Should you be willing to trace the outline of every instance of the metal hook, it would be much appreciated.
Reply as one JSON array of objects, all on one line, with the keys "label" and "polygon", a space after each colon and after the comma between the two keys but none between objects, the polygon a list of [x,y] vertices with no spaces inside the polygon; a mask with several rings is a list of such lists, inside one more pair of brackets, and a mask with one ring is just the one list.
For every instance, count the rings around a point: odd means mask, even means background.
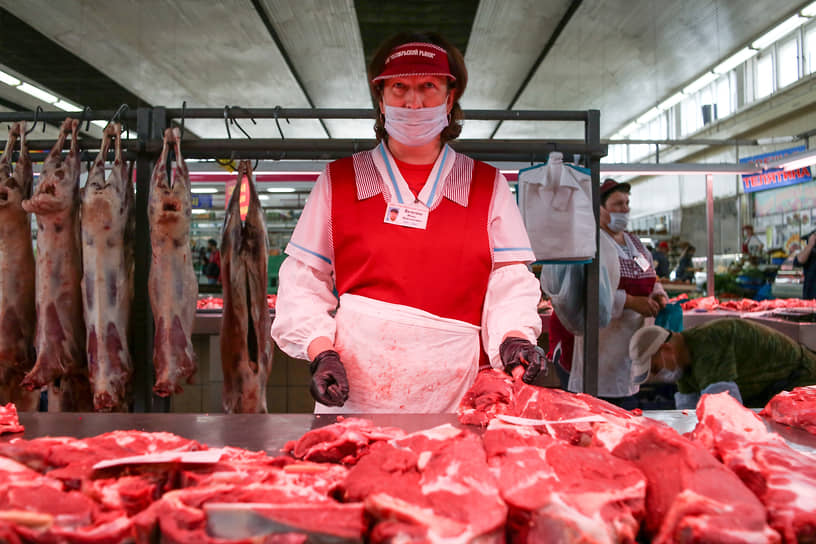
[{"label": "metal hook", "polygon": [[82,113],[80,120],[80,125],[84,120],[86,124],[85,127],[85,132],[89,131],[91,121],[91,117],[87,116],[93,109],[89,106],[85,106]]},{"label": "metal hook", "polygon": [[253,168],[253,172],[256,171],[259,164],[260,159],[256,159]]},{"label": "metal hook", "polygon": [[230,122],[236,126],[247,138],[247,139],[251,139],[251,137],[241,126],[232,114],[232,109],[243,110],[249,117],[253,124],[257,124],[256,122],[249,113],[246,109],[239,106],[235,106],[230,109],[229,114],[230,118]]},{"label": "metal hook", "polygon": [[122,103],[119,107],[114,114],[110,121],[106,124],[105,128],[114,122],[119,120],[122,114],[128,110],[129,110],[129,106],[125,103]]},{"label": "metal hook", "polygon": [[[277,104],[274,109],[274,120],[282,140],[286,139],[279,122],[279,114],[283,109]],[[288,118],[285,118],[287,124],[291,124]]]},{"label": "metal hook", "polygon": [[185,126],[186,106],[186,99],[182,104],[181,120],[180,135],[180,139],[183,139],[185,130]]},{"label": "metal hook", "polygon": [[[34,121],[30,129],[26,130],[25,134],[27,135],[34,131],[37,124],[39,120],[39,114],[44,111],[42,107],[41,106],[37,106],[35,112]],[[43,121],[43,131],[45,128],[45,124]]]},{"label": "metal hook", "polygon": [[225,126],[228,138],[229,139],[231,140],[231,135],[229,127],[229,121],[231,121],[231,117],[229,112],[230,108],[230,106],[229,105],[225,105],[223,113]]}]

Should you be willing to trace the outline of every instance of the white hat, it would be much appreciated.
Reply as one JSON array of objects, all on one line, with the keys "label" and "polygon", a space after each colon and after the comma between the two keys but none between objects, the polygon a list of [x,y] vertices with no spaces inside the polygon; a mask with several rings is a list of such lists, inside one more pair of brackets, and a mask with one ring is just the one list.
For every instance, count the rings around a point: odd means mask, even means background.
[{"label": "white hat", "polygon": [[647,326],[641,328],[635,332],[630,341],[629,348],[629,355],[632,362],[631,376],[634,383],[639,384],[644,382],[648,377],[651,367],[651,358],[670,335],[670,331],[658,326]]}]

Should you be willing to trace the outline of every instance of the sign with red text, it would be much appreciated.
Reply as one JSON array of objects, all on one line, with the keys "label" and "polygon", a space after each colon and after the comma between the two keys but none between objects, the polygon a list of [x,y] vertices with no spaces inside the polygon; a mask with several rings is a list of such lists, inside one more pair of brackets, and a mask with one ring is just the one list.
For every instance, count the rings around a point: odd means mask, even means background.
[{"label": "sign with red text", "polygon": [[[760,173],[743,175],[742,179],[744,192],[748,193],[787,186],[807,182],[813,178],[810,167],[804,167],[787,171],[780,168],[767,170]],[[754,163],[765,164],[782,158],[788,155],[805,151],[805,145],[739,159],[741,163]]]}]

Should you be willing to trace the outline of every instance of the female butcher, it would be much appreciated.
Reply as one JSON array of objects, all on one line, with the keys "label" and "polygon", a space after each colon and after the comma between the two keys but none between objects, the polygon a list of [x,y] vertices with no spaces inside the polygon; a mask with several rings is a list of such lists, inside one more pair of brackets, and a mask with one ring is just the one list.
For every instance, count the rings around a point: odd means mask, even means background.
[{"label": "female butcher", "polygon": [[540,293],[538,283],[525,264],[534,258],[518,209],[504,177],[496,169],[455,152],[446,143],[460,134],[463,115],[459,102],[468,81],[462,54],[438,34],[402,34],[387,40],[375,54],[369,68],[370,86],[376,107],[375,130],[379,143],[375,148],[331,163],[318,179],[286,250],[289,257],[283,262],[272,337],[289,356],[311,360],[311,393],[317,402],[315,412],[391,412],[438,413],[453,412],[482,365],[522,373],[528,382],[546,367],[546,360],[535,345],[541,325],[536,308]]}]

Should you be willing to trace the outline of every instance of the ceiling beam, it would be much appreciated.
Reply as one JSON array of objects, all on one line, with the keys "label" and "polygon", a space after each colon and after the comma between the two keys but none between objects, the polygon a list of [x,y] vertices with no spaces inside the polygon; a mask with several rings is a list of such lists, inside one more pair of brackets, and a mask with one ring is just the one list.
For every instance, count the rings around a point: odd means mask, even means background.
[{"label": "ceiling beam", "polygon": [[[250,0],[258,15],[278,49],[286,65],[302,92],[311,108],[317,108],[310,96],[306,87],[300,77],[285,47],[277,33],[272,22],[269,17],[264,6],[262,4],[261,0]],[[320,118],[318,121],[328,137],[332,137],[324,121]]]},{"label": "ceiling beam", "polygon": [[[506,109],[512,110],[529,83],[535,75],[539,67],[552,48],[555,44],[558,38],[571,19],[574,14],[580,6],[583,0],[573,0],[564,15],[559,22],[533,65],[528,72]],[[500,121],[494,129],[489,138],[493,139],[496,135],[501,125]]]}]

